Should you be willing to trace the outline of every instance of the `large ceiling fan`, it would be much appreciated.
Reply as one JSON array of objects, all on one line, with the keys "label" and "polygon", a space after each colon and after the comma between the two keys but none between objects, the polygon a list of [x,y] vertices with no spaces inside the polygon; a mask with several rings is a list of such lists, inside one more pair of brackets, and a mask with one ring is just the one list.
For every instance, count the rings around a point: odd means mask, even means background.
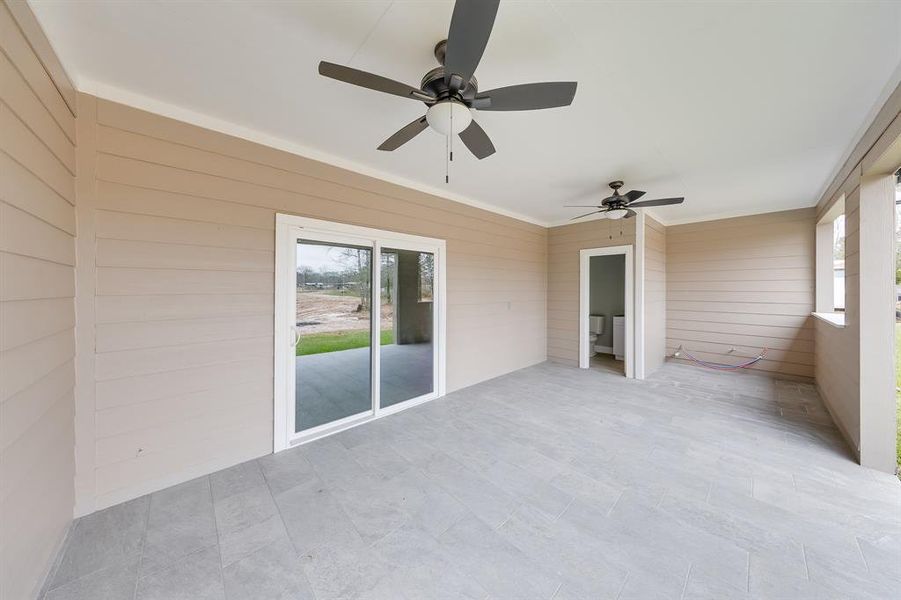
[{"label": "large ceiling fan", "polygon": [[570,205],[566,208],[583,207],[591,207],[597,209],[588,213],[569,219],[574,220],[600,213],[606,218],[615,220],[634,217],[637,213],[632,209],[659,206],[682,204],[685,198],[667,198],[635,202],[647,193],[643,191],[632,190],[624,194],[619,194],[619,189],[624,185],[622,181],[613,181],[608,184],[613,191],[612,195],[603,199],[599,205]]},{"label": "large ceiling fan", "polygon": [[398,148],[429,127],[446,136],[459,135],[464,144],[480,160],[494,153],[495,149],[487,134],[472,118],[471,109],[490,111],[513,111],[543,109],[571,105],[576,89],[577,82],[546,82],[516,85],[480,92],[474,74],[487,44],[492,30],[500,0],[456,0],[447,40],[438,43],[433,51],[440,66],[425,74],[418,88],[377,75],[349,67],[323,61],[318,66],[321,75],[358,86],[423,102],[428,108],[426,114],[403,127],[381,144],[379,150],[392,151]]}]

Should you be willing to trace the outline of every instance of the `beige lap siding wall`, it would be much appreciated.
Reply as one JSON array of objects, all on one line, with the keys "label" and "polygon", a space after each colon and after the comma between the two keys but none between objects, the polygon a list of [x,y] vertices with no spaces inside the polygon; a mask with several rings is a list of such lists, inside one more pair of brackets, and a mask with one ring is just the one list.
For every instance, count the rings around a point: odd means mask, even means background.
[{"label": "beige lap siding wall", "polygon": [[636,219],[625,219],[620,221],[596,220],[549,228],[548,233],[548,249],[547,264],[548,280],[547,357],[552,360],[571,365],[578,365],[579,341],[579,290],[580,250],[621,245],[634,245]]},{"label": "beige lap siding wall", "polygon": [[752,358],[764,347],[768,348],[767,358],[753,367],[759,370],[808,377],[814,376],[814,333],[811,312],[814,308],[815,248],[814,208],[796,210],[673,226],[666,229],[666,262],[667,352],[669,356],[680,345],[700,359],[733,364]]},{"label": "beige lap siding wall", "polygon": [[75,117],[64,95],[73,98],[71,86],[61,73],[56,85],[47,70],[59,67],[25,3],[10,6],[0,1],[0,599],[34,598],[72,518],[74,462],[73,458],[74,436],[73,423],[75,372],[75,313],[73,299],[75,292]]},{"label": "beige lap siding wall", "polygon": [[80,324],[94,324],[94,371],[78,373],[94,382],[94,392],[79,399],[78,414],[95,421],[95,464],[78,471],[78,485],[98,509],[272,451],[274,228],[276,211],[447,240],[447,380],[449,392],[546,359],[546,229],[214,132],[88,96],[80,96],[87,139],[80,146],[80,166],[96,171],[96,182],[79,215],[87,222],[85,246],[96,251],[78,269],[96,280],[96,293],[79,313]]}]

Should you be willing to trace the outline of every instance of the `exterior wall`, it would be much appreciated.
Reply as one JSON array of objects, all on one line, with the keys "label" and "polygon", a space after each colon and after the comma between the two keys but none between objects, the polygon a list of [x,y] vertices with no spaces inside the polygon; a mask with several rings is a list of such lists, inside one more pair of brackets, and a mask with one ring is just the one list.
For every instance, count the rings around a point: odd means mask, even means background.
[{"label": "exterior wall", "polygon": [[768,347],[767,357],[753,368],[783,374],[814,377],[814,337],[811,313],[815,308],[815,212],[812,208],[751,216],[671,226],[666,230],[666,256],[667,354],[671,355],[680,344],[698,358],[720,362],[733,363],[756,356],[762,347]]},{"label": "exterior wall", "polygon": [[547,359],[578,366],[579,342],[579,270],[580,250],[621,245],[635,245],[635,219],[625,219],[617,222],[606,220],[596,220],[549,228],[548,233],[547,272]]},{"label": "exterior wall", "polygon": [[78,372],[93,387],[78,399],[78,422],[95,423],[93,464],[79,464],[80,513],[100,508],[272,451],[274,235],[276,211],[447,240],[447,390],[458,389],[546,359],[546,229],[214,132],[88,96],[80,96],[80,121],[84,121],[85,139],[80,142],[79,167],[97,173],[94,187],[85,191],[79,217],[84,226],[80,233],[79,276],[97,283],[79,305],[78,322],[94,337],[83,346],[94,362]]},{"label": "exterior wall", "polygon": [[666,353],[666,227],[645,214],[644,221],[644,243],[645,247],[644,284],[644,331],[645,375],[649,376],[665,362]]},{"label": "exterior wall", "polygon": [[849,193],[845,199],[845,326],[841,328],[817,319],[814,323],[817,349],[815,378],[822,397],[832,416],[855,452],[859,452],[860,434],[860,381],[859,358],[860,347],[859,324],[859,256],[859,187]]},{"label": "exterior wall", "polygon": [[891,173],[901,165],[901,85],[894,91],[838,171],[817,206],[817,219],[823,218],[844,197],[846,225],[846,270],[844,326],[837,326],[818,320],[816,326],[817,386],[833,418],[862,465],[893,473],[896,466],[896,433],[892,329],[895,299],[892,277],[893,261],[893,232],[890,227],[894,205],[894,193]]},{"label": "exterior wall", "polygon": [[75,119],[57,84],[70,91],[65,80],[54,82],[47,70],[55,57],[39,54],[40,31],[24,3],[9,6],[0,1],[0,487],[0,598],[20,599],[37,597],[38,590],[72,519],[74,462],[73,457],[74,438],[73,423],[75,372],[74,304],[75,284]]}]

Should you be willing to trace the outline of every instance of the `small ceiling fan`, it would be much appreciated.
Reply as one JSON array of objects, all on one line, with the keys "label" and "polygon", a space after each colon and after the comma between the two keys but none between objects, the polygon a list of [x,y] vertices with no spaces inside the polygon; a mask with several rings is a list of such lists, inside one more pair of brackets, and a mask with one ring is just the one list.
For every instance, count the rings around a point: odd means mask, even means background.
[{"label": "small ceiling fan", "polygon": [[319,73],[324,76],[362,87],[423,102],[428,108],[426,114],[403,127],[383,142],[377,149],[387,151],[395,150],[429,127],[446,136],[458,135],[469,150],[479,159],[484,159],[496,151],[486,132],[472,118],[471,109],[490,111],[509,111],[532,110],[567,106],[571,104],[576,90],[577,82],[547,82],[516,85],[480,92],[474,74],[487,44],[493,27],[500,0],[456,0],[447,39],[439,42],[434,49],[434,54],[440,65],[424,75],[418,88],[367,72],[324,61],[319,63]]},{"label": "small ceiling fan", "polygon": [[613,194],[603,199],[600,205],[568,205],[567,208],[582,207],[592,207],[598,209],[585,214],[574,217],[570,220],[578,219],[602,212],[606,218],[616,220],[634,217],[637,213],[632,209],[659,206],[682,204],[685,198],[667,198],[635,202],[647,193],[643,191],[632,190],[624,194],[619,194],[619,189],[625,184],[621,181],[613,181],[607,185],[613,190]]}]

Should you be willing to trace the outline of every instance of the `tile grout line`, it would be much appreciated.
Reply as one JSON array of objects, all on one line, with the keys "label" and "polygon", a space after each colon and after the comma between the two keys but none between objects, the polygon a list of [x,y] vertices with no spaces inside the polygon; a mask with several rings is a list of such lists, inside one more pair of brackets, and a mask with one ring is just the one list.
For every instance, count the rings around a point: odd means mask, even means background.
[{"label": "tile grout line", "polygon": [[802,544],[802,555],[804,560],[806,576],[807,580],[810,581],[810,575],[809,566],[806,553],[806,549],[804,544]]},{"label": "tile grout line", "polygon": [[135,578],[133,594],[133,600],[137,600],[137,590],[141,572],[143,568],[143,564],[144,552],[146,544],[147,533],[149,528],[149,523],[153,502],[153,494],[149,494],[148,499],[147,514],[145,518],[145,522],[144,529],[142,533],[141,547]]},{"label": "tile grout line", "polygon": [[685,579],[682,590],[680,596],[680,600],[683,600],[687,589],[688,583],[692,572],[693,564],[694,563],[690,563]]},{"label": "tile grout line", "polygon": [[870,568],[869,564],[864,553],[863,552],[862,547],[860,543],[860,538],[857,536],[855,536],[855,541],[861,557],[863,561],[868,573],[872,572]]},{"label": "tile grout line", "polygon": [[215,503],[212,488],[212,477],[207,476],[208,489],[210,494],[210,507],[213,512],[213,520],[216,531],[217,541],[217,552],[220,558],[218,566],[219,575],[223,593],[223,597],[227,600],[228,595],[224,581],[224,576],[222,562],[221,537],[215,512]]}]

